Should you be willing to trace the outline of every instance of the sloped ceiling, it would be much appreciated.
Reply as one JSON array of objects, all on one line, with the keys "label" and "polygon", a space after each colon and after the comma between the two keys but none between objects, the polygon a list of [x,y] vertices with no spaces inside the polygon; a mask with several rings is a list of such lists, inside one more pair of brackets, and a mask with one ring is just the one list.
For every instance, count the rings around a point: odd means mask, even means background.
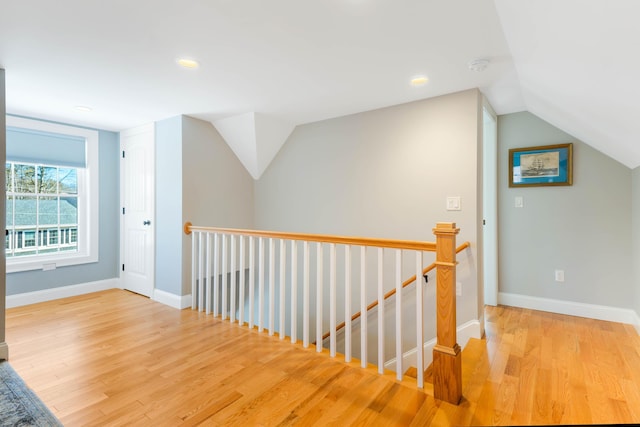
[{"label": "sloped ceiling", "polygon": [[[6,69],[8,114],[18,114],[117,131],[181,114],[189,115],[212,122],[254,127],[233,129],[226,135],[242,135],[250,144],[236,152],[248,152],[245,163],[255,164],[252,175],[259,176],[284,141],[274,142],[274,135],[285,135],[259,123],[285,123],[287,127],[478,87],[486,96],[499,115],[527,109],[631,167],[640,165],[640,150],[635,142],[639,129],[636,80],[638,31],[632,25],[640,7],[635,1],[501,0],[331,0],[312,2],[293,0],[209,0],[205,1],[151,0],[124,1],[33,0],[0,2],[0,66]],[[472,72],[466,65],[475,58],[486,58],[491,62],[484,72]],[[199,60],[200,68],[193,70],[181,69],[175,62],[180,56]],[[408,80],[417,75],[427,75],[430,81],[422,87],[411,87]],[[75,106],[91,106],[92,112],[74,111]],[[261,129],[270,129],[271,135],[263,135]],[[228,140],[231,147],[241,142]]]},{"label": "sloped ceiling", "polygon": [[496,0],[497,9],[517,72],[526,109],[631,168],[640,165],[640,86],[638,83],[640,72],[640,2],[633,0],[600,1],[596,0],[544,0],[526,1]]}]

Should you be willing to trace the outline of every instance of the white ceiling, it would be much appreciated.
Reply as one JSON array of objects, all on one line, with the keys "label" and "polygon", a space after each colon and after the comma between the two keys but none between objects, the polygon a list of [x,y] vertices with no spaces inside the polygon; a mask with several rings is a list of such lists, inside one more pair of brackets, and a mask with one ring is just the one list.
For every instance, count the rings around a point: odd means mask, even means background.
[{"label": "white ceiling", "polygon": [[[498,114],[528,110],[631,167],[640,165],[640,145],[635,141],[640,133],[640,89],[636,83],[640,60],[640,26],[633,21],[640,17],[640,3],[636,0],[320,0],[107,0],[32,0],[0,2],[0,67],[6,68],[7,112],[117,131],[182,114],[214,122],[251,113],[283,123],[296,125],[478,87],[485,94]],[[466,63],[479,57],[491,60],[485,72],[470,72]],[[177,67],[177,57],[192,57],[202,64],[196,71]],[[410,77],[426,73],[430,82],[422,87],[409,86]],[[80,104],[94,109],[87,114],[73,109]]]}]

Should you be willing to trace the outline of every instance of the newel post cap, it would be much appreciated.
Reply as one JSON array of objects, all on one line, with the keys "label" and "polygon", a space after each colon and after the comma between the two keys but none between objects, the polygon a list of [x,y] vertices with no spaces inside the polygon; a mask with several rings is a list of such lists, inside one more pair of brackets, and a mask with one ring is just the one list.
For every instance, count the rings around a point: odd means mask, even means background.
[{"label": "newel post cap", "polygon": [[438,222],[433,230],[433,233],[437,235],[438,234],[458,234],[460,230],[459,228],[456,228],[456,223],[450,222]]}]

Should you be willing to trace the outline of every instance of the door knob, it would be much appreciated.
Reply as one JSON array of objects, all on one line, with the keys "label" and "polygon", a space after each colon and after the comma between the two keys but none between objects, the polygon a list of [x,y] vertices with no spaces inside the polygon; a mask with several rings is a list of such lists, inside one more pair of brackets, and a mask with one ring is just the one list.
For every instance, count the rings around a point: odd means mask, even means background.
[{"label": "door knob", "polygon": [[144,222],[143,220],[143,225],[147,226],[151,224],[151,221],[149,220],[145,220]]}]

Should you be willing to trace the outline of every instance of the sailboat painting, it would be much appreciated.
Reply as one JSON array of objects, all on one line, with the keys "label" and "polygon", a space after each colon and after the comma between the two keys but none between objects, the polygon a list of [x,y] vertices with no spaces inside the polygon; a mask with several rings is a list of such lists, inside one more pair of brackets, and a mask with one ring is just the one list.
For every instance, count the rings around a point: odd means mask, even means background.
[{"label": "sailboat painting", "polygon": [[548,177],[559,176],[559,152],[555,151],[540,153],[532,154],[525,154],[520,156],[520,168],[522,177],[539,177],[543,176]]},{"label": "sailboat painting", "polygon": [[509,184],[510,187],[544,186],[569,186],[573,184],[572,175],[572,158],[573,144],[570,143],[566,144],[509,149],[509,173],[510,177]]}]

